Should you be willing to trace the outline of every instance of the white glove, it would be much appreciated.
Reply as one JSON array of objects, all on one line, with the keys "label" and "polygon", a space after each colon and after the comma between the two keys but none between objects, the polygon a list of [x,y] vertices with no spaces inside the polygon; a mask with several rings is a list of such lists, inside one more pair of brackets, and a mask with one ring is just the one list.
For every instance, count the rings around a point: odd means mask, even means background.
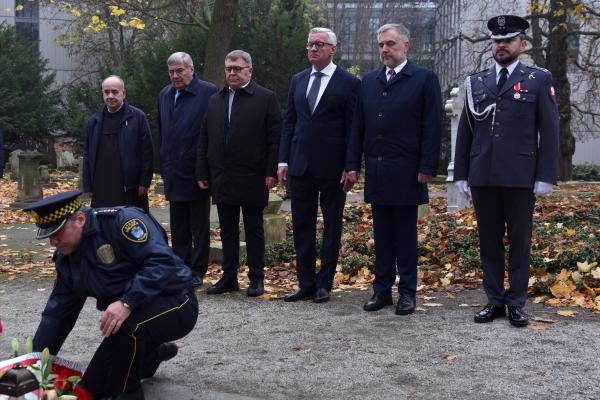
[{"label": "white glove", "polygon": [[455,182],[455,185],[459,193],[463,196],[468,200],[469,200],[471,196],[469,186],[467,181],[465,180],[460,180]]},{"label": "white glove", "polygon": [[539,181],[535,181],[534,185],[533,192],[536,196],[542,196],[551,192],[553,188],[553,185],[549,183]]}]

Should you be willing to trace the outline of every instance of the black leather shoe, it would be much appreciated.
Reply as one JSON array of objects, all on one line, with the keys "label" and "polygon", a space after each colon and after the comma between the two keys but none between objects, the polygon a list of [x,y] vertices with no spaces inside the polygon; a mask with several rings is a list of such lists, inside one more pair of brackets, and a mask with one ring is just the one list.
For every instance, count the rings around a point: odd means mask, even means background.
[{"label": "black leather shoe", "polygon": [[299,290],[292,294],[285,296],[284,299],[285,302],[294,302],[302,300],[307,298],[312,297],[315,292],[314,289],[299,289]]},{"label": "black leather shoe", "polygon": [[319,288],[315,293],[313,296],[313,302],[316,303],[323,303],[329,301],[330,298],[329,293],[327,290],[323,288]]},{"label": "black leather shoe", "polygon": [[404,293],[401,293],[399,298],[395,312],[396,315],[406,315],[414,313],[415,307],[415,297],[409,295]]},{"label": "black leather shoe", "polygon": [[392,305],[393,301],[391,293],[387,292],[388,293],[375,293],[372,297],[362,308],[366,311],[375,311],[379,310],[388,305]]},{"label": "black leather shoe", "polygon": [[485,307],[475,314],[474,321],[478,323],[485,323],[490,322],[499,317],[505,317],[506,315],[505,306],[499,306],[491,304],[487,304]]},{"label": "black leather shoe", "polygon": [[239,291],[239,285],[236,277],[223,276],[217,283],[209,287],[206,292],[208,295],[219,294],[230,292]]},{"label": "black leather shoe", "polygon": [[192,283],[195,289],[196,288],[201,287],[203,284],[203,277],[198,275],[193,275],[192,282]]},{"label": "black leather shoe", "polygon": [[524,327],[528,325],[528,316],[524,312],[521,307],[513,306],[508,306],[508,316],[510,324],[517,327]]},{"label": "black leather shoe", "polygon": [[256,297],[261,295],[264,294],[264,285],[263,280],[251,280],[248,288],[246,292],[247,296],[250,297]]},{"label": "black leather shoe", "polygon": [[156,364],[151,366],[147,364],[145,366],[147,370],[144,367],[141,378],[146,379],[152,377],[156,372],[160,364],[165,361],[169,360],[175,357],[178,352],[178,348],[176,344],[171,342],[167,342],[160,345],[157,351],[158,355],[158,359]]}]

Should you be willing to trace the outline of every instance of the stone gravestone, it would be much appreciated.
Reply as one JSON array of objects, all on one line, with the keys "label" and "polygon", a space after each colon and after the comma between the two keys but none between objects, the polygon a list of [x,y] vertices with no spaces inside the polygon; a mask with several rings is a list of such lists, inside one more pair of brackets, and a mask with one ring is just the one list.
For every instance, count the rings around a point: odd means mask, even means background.
[{"label": "stone gravestone", "polygon": [[11,175],[11,179],[16,180],[18,179],[19,175],[19,157],[18,159],[19,154],[23,153],[23,150],[18,149],[13,151],[9,154],[9,158],[8,162],[10,167]]},{"label": "stone gravestone", "polygon": [[42,157],[42,154],[36,151],[24,151],[18,155],[19,163],[18,171],[19,170],[18,182],[17,199],[11,206],[15,208],[22,208],[29,204],[41,199],[43,197],[42,186],[38,167]]},{"label": "stone gravestone", "polygon": [[447,211],[450,212],[470,207],[470,200],[465,199],[458,191],[454,183],[454,163],[456,142],[459,119],[464,103],[461,95],[462,91],[459,87],[454,87],[450,93],[450,99],[446,100],[445,107],[446,114],[451,120],[451,160],[448,167],[447,184]]},{"label": "stone gravestone", "polygon": [[43,183],[48,183],[50,180],[50,176],[49,169],[47,165],[41,165],[40,167],[39,165],[40,178]]},{"label": "stone gravestone", "polygon": [[72,167],[76,165],[77,161],[75,157],[74,147],[76,143],[76,139],[72,137],[68,136],[67,132],[60,130],[51,132],[51,134],[54,138],[54,149],[56,156],[57,169],[68,168]]},{"label": "stone gravestone", "polygon": [[[273,193],[269,193],[269,199],[268,204],[263,213],[263,222],[265,241],[265,245],[269,245],[281,242],[286,239],[286,221],[284,217],[278,213],[283,201],[280,197]],[[210,255],[212,262],[218,263],[222,263],[222,243],[220,242],[211,243]],[[246,252],[245,234],[243,225],[243,221],[240,225],[240,256],[244,256]]]}]

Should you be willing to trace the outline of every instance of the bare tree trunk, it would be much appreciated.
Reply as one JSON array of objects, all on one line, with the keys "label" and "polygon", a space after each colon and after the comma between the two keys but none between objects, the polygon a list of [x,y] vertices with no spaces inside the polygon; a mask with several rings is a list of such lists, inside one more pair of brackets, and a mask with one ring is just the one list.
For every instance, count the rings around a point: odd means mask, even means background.
[{"label": "bare tree trunk", "polygon": [[567,61],[568,53],[566,50],[568,46],[567,42],[568,24],[566,12],[555,12],[563,8],[563,4],[562,0],[550,0],[549,32],[548,49],[546,60],[546,67],[551,71],[556,89],[556,97],[560,118],[559,180],[563,181],[572,179],[572,157],[575,151],[575,139],[572,133],[571,128],[572,111],[570,105],[571,88],[567,76]]},{"label": "bare tree trunk", "polygon": [[225,57],[230,50],[231,42],[235,31],[238,0],[215,0],[212,15],[210,28],[208,33],[203,71],[203,79],[220,86],[224,83],[224,61]]}]

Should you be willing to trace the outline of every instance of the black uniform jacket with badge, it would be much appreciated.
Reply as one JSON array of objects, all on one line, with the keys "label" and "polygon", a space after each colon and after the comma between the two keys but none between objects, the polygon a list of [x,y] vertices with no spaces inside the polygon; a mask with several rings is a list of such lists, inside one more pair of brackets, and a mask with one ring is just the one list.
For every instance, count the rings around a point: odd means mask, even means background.
[{"label": "black uniform jacket with badge", "polygon": [[78,251],[66,256],[55,251],[54,259],[56,264],[57,277],[53,291],[42,314],[42,319],[34,339],[34,351],[40,351],[47,346],[52,354],[56,354],[74,325],[87,297],[97,298],[97,308],[102,311],[113,302],[120,299],[129,305],[132,311],[143,307],[158,296],[184,293],[191,288],[191,272],[181,259],[176,256],[167,244],[164,231],[154,219],[137,208],[121,207],[108,209],[85,209],[86,221]]},{"label": "black uniform jacket with badge", "polygon": [[485,119],[478,121],[470,112],[467,103],[463,109],[458,128],[454,166],[455,170],[455,181],[468,180],[470,186],[523,187],[533,187],[535,180],[555,184],[557,176],[557,162],[559,131],[559,116],[555,100],[551,74],[545,69],[525,66],[519,63],[509,77],[501,92],[497,90],[495,66],[470,77],[474,107],[476,112],[482,112],[489,104],[496,103],[495,119],[492,110]]}]

